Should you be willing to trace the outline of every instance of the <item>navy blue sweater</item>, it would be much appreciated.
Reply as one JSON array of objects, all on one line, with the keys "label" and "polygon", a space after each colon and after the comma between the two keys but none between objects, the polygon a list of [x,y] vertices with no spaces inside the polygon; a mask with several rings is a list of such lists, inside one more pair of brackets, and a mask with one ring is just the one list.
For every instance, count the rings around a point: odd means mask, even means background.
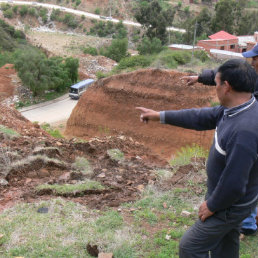
[{"label": "navy blue sweater", "polygon": [[258,103],[253,96],[250,101],[238,107],[226,110],[224,107],[220,106],[208,108],[194,109],[188,109],[176,111],[162,111],[160,114],[164,123],[190,129],[201,130],[207,130],[216,129],[214,140],[210,150],[207,165],[207,176],[208,174],[207,187],[208,187],[206,196],[208,208],[213,212],[233,206],[241,206],[246,207],[256,201],[258,193],[258,161],[257,157],[258,153]]}]

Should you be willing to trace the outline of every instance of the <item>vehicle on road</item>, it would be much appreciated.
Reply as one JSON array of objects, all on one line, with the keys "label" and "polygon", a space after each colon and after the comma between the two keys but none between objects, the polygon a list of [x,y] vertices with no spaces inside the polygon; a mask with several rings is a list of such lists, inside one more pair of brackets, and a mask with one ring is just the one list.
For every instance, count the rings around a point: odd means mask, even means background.
[{"label": "vehicle on road", "polygon": [[114,19],[110,16],[98,16],[102,19],[109,20],[110,20]]},{"label": "vehicle on road", "polygon": [[80,97],[93,82],[95,82],[95,80],[91,79],[87,79],[82,81],[81,81],[75,84],[70,87],[69,94],[70,98],[75,99],[79,99]]}]

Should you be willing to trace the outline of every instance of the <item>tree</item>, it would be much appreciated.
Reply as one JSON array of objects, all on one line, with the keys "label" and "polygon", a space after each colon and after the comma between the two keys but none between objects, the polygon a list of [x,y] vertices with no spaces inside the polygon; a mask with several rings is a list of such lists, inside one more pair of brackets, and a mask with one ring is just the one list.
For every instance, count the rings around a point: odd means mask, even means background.
[{"label": "tree", "polygon": [[167,41],[167,34],[166,27],[171,26],[174,17],[175,11],[170,8],[166,10],[163,10],[161,6],[157,0],[152,0],[148,1],[144,1],[140,3],[136,11],[135,16],[136,20],[140,23],[146,31],[146,35],[151,39],[155,37],[160,39],[163,44]]},{"label": "tree", "polygon": [[157,53],[161,52],[163,48],[160,39],[156,38],[148,39],[150,38],[144,37],[142,41],[138,47],[137,50],[138,50],[140,55],[143,55]]},{"label": "tree", "polygon": [[216,4],[215,9],[215,15],[212,20],[212,28],[213,32],[216,32],[220,30],[224,30],[230,33],[234,33],[237,29],[237,27],[241,19],[243,11],[246,5],[246,1],[244,0],[221,0]]},{"label": "tree", "polygon": [[256,30],[257,32],[258,20],[258,13],[257,11],[247,12],[248,11],[244,12],[243,13],[240,20],[239,21],[236,31],[237,35],[248,35],[253,34]]},{"label": "tree", "polygon": [[15,67],[24,85],[30,88],[34,95],[35,96],[43,94],[45,90],[54,90],[60,92],[64,91],[68,87],[73,83],[77,81],[78,77],[78,59],[68,58],[64,60],[62,57],[53,57],[48,59],[43,53],[36,49],[30,49],[32,48],[18,51],[15,53],[16,55]]},{"label": "tree", "polygon": [[44,54],[39,51],[30,49],[30,50],[19,51],[15,53],[17,55],[15,63],[15,68],[18,72],[18,74],[24,84],[29,87],[31,91],[32,91],[34,96],[42,94],[48,87],[48,79],[47,81],[48,72],[47,67],[45,63],[46,57]]},{"label": "tree", "polygon": [[19,10],[19,14],[22,16],[25,16],[26,15],[28,11],[28,7],[24,5],[23,4]]},{"label": "tree", "polygon": [[79,61],[76,57],[76,59],[74,58],[68,57],[70,58],[66,58],[65,61],[64,67],[67,71],[70,79],[71,79],[72,82],[76,82],[78,79],[78,75]]},{"label": "tree", "polygon": [[110,46],[105,50],[104,50],[102,54],[107,57],[112,59],[118,62],[123,58],[127,56],[129,54],[127,53],[128,47],[128,42],[126,38],[122,39],[116,39],[112,40],[112,42]]},{"label": "tree", "polygon": [[202,9],[200,13],[197,17],[197,24],[198,24],[196,33],[197,37],[199,37],[204,34],[207,36],[212,33],[211,28],[211,14],[209,10],[206,7]]},{"label": "tree", "polygon": [[125,26],[124,26],[122,21],[120,21],[120,22],[116,24],[115,28],[117,32],[115,33],[117,34],[113,35],[113,38],[122,39],[127,37],[127,30]]}]

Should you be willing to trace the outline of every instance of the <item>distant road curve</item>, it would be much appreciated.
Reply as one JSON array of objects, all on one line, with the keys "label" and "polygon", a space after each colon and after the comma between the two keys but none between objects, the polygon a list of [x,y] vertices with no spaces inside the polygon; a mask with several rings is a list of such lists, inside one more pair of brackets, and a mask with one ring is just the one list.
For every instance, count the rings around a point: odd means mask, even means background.
[{"label": "distant road curve", "polygon": [[[69,8],[64,7],[56,5],[43,3],[35,2],[22,1],[4,0],[0,0],[0,3],[5,3],[21,5],[27,5],[40,6],[53,9],[59,9],[65,12],[72,13],[76,15],[83,15],[86,17],[93,18],[91,19],[103,20],[100,15],[93,14],[88,12],[76,10]],[[141,27],[141,25],[142,24],[131,21],[126,20],[122,20],[123,24],[137,27]],[[172,31],[177,31],[183,33],[187,32],[185,31],[187,30],[173,27],[168,27],[167,30]],[[114,18],[110,18],[109,21],[116,23],[120,22],[120,20]]]},{"label": "distant road curve", "polygon": [[20,109],[19,110],[24,117],[25,117],[32,122],[38,122],[39,124],[46,123],[52,124],[60,121],[64,121],[68,119],[73,109],[76,105],[77,104],[77,100],[73,100],[68,97],[68,94],[65,94],[65,95],[57,99],[50,101],[42,103],[28,107]]}]

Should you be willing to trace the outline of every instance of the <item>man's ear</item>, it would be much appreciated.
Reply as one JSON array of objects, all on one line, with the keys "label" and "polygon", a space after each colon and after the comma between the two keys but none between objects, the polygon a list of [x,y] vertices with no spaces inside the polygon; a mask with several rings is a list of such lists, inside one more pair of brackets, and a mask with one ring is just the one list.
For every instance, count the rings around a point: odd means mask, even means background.
[{"label": "man's ear", "polygon": [[227,82],[229,81],[224,81],[225,87],[225,92],[227,93],[232,91],[233,90],[232,86]]}]

